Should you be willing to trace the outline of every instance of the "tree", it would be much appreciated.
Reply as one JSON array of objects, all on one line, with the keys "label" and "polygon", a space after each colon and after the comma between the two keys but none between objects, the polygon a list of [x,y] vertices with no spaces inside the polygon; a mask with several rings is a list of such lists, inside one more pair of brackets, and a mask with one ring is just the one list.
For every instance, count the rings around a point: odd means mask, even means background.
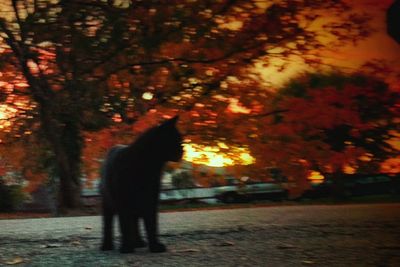
[{"label": "tree", "polygon": [[[80,207],[80,179],[82,151],[85,144],[84,131],[97,131],[116,123],[134,123],[150,110],[157,111],[160,107],[177,112],[181,109],[190,110],[202,101],[207,101],[215,91],[224,90],[223,83],[231,77],[242,76],[260,59],[264,60],[271,55],[284,57],[292,53],[306,56],[327,43],[321,41],[309,25],[320,18],[318,11],[325,10],[344,18],[343,22],[324,23],[325,33],[330,33],[336,43],[356,40],[368,34],[365,25],[367,18],[345,11],[347,7],[342,1],[306,0],[283,0],[278,3],[240,0],[208,1],[99,1],[91,0],[83,1],[11,0],[1,4],[0,32],[2,45],[0,57],[3,87],[1,100],[14,107],[23,114],[14,119],[9,118],[21,138],[34,134],[39,142],[50,151],[50,160],[60,184],[59,197],[59,206],[66,209]],[[22,99],[11,102],[10,98]]]},{"label": "tree", "polygon": [[386,15],[387,23],[387,31],[390,36],[397,42],[400,43],[400,31],[398,26],[400,22],[400,19],[398,14],[400,13],[400,1],[396,0],[392,3],[392,4],[387,11],[387,17]]},{"label": "tree", "polygon": [[285,111],[271,117],[267,117],[260,120],[259,125],[264,131],[263,144],[257,151],[265,161],[281,169],[290,177],[294,177],[301,183],[311,171],[318,171],[327,176],[332,175],[339,180],[344,172],[368,173],[379,173],[381,164],[387,159],[398,155],[398,149],[390,144],[390,140],[394,137],[399,130],[398,123],[399,111],[399,93],[391,90],[385,83],[374,78],[355,74],[348,76],[340,74],[309,74],[294,80],[277,92],[272,102],[276,109]]}]

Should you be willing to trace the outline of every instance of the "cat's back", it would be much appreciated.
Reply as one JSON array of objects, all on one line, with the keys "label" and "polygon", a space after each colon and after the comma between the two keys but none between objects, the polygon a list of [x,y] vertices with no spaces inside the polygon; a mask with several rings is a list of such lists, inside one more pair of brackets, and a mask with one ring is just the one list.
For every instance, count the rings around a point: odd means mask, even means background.
[{"label": "cat's back", "polygon": [[122,145],[118,144],[109,149],[109,150],[102,165],[101,172],[101,176],[104,180],[107,176],[109,176],[111,172],[115,169],[118,158],[123,152],[127,147],[126,145]]}]

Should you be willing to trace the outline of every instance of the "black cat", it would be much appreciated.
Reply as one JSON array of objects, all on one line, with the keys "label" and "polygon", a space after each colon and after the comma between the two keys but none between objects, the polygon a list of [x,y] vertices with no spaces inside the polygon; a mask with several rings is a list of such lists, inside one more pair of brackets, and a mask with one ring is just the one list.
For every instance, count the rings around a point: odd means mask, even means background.
[{"label": "black cat", "polygon": [[177,116],[143,133],[136,141],[129,145],[119,145],[111,148],[102,167],[101,191],[103,211],[103,237],[102,250],[113,250],[113,215],[118,214],[121,236],[120,253],[132,253],[136,247],[143,247],[147,244],[142,240],[139,234],[138,222],[139,218],[143,218],[150,250],[152,252],[165,252],[167,247],[158,241],[158,209],[160,186],[160,180],[162,169],[167,161],[180,161],[183,154],[182,137],[176,127]]}]

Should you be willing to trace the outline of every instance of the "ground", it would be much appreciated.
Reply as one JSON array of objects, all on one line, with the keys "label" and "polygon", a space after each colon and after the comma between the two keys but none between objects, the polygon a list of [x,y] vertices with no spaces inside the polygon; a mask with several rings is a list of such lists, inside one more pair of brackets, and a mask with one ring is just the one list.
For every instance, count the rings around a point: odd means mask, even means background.
[{"label": "ground", "polygon": [[400,204],[358,204],[356,205],[318,205],[263,207],[239,209],[174,212],[160,214],[161,238],[168,246],[169,252],[160,254],[151,254],[145,249],[138,249],[135,254],[121,255],[117,251],[107,252],[99,251],[101,223],[99,216],[5,220],[0,220],[0,265],[41,266],[261,266],[400,266]]}]

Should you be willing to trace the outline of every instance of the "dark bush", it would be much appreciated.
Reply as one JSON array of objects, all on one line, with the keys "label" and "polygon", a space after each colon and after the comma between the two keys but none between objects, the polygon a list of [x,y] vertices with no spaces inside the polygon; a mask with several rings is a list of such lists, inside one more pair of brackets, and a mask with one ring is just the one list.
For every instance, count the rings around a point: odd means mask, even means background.
[{"label": "dark bush", "polygon": [[8,212],[16,210],[21,203],[22,205],[22,203],[24,199],[24,194],[22,191],[22,187],[19,185],[7,185],[3,180],[1,176],[0,179],[0,212]]}]

